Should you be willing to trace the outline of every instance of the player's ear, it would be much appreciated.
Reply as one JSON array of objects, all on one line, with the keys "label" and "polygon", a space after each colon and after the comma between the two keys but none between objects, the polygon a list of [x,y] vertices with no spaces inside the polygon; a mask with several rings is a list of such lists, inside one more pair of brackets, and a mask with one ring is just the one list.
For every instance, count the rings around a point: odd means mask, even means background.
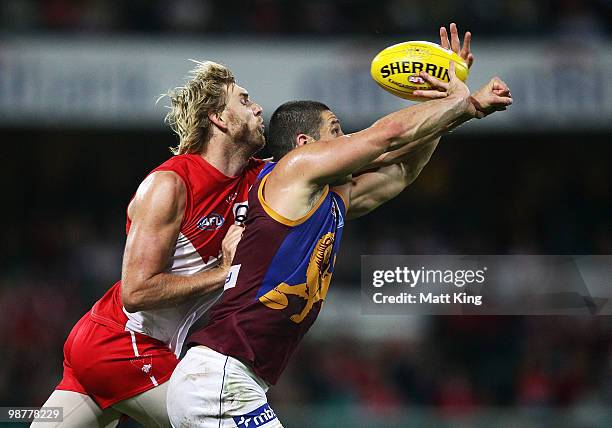
[{"label": "player's ear", "polygon": [[315,141],[313,138],[308,135],[304,134],[298,134],[295,141],[295,147],[300,147],[306,144],[311,143]]},{"label": "player's ear", "polygon": [[212,111],[208,113],[208,117],[210,121],[222,131],[227,131],[227,123],[222,116],[222,112],[212,112]]}]

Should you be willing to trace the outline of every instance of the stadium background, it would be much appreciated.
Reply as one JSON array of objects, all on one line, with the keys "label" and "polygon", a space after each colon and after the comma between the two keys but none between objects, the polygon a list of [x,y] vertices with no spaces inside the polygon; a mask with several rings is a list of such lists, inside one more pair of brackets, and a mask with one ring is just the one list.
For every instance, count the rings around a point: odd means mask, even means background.
[{"label": "stadium background", "polygon": [[360,254],[610,254],[612,247],[612,199],[610,195],[612,147],[612,3],[608,0],[439,1],[428,4],[410,0],[289,2],[276,0],[238,1],[121,1],[7,0],[0,5],[0,127],[2,138],[2,240],[0,256],[0,406],[40,406],[61,377],[62,343],[73,324],[120,275],[126,205],[143,176],[167,157],[176,138],[162,124],[164,100],[155,106],[157,95],[180,83],[191,66],[186,58],[213,59],[228,64],[269,115],[279,103],[294,98],[322,99],[338,112],[346,133],[367,126],[378,117],[403,103],[378,89],[368,76],[368,60],[386,45],[409,39],[437,40],[437,27],[452,21],[474,33],[475,66],[470,81],[472,88],[499,73],[512,87],[515,104],[506,116],[476,123],[447,136],[420,178],[404,194],[367,217],[348,224],[330,295],[320,318],[291,363],[279,385],[270,391],[269,400],[287,427],[476,426],[612,427],[612,321],[606,317],[378,317],[361,315],[359,304]]}]

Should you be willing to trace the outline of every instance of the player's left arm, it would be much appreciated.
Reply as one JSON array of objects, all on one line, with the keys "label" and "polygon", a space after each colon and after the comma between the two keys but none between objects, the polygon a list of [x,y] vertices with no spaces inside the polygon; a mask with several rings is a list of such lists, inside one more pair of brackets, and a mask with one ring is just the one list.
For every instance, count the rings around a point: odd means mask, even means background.
[{"label": "player's left arm", "polygon": [[347,204],[347,218],[351,219],[360,217],[367,214],[386,202],[398,195],[415,180],[429,161],[439,142],[439,137],[423,144],[415,152],[394,164],[374,169],[353,177],[349,182],[334,189],[337,193],[340,193]]},{"label": "player's left arm", "polygon": [[[431,152],[428,156],[427,151],[420,150],[422,146],[426,146],[437,145],[441,137],[441,132],[414,141],[395,151],[384,153],[361,170],[363,171],[383,167],[398,163],[409,155],[431,157]],[[471,45],[472,35],[470,31],[465,32],[462,43],[459,36],[459,32],[456,23],[450,23],[449,30],[443,25],[439,30],[440,46],[446,49],[451,50],[462,58],[470,70],[474,60],[474,55],[471,50]],[[415,95],[421,96],[427,99],[433,99],[442,97],[442,92],[444,89],[438,86],[434,86],[435,90],[431,91],[426,90],[415,92]],[[462,123],[455,123],[448,128],[455,128]],[[422,163],[417,158],[414,163]]]},{"label": "player's left arm", "polygon": [[[354,218],[364,215],[396,196],[416,179],[424,167],[429,161],[439,142],[439,133],[431,137],[423,137],[420,145],[413,146],[411,150],[394,160],[397,163],[368,171],[351,179],[347,184],[340,186],[334,190],[342,195],[347,204],[347,218]],[[506,104],[499,102],[501,96],[511,100],[511,94],[507,85],[500,78],[494,78],[470,97],[470,101],[476,109],[479,119],[498,111],[506,110]],[[424,76],[439,91],[435,91],[441,98],[447,84],[436,79],[431,76]],[[450,127],[458,124],[462,119],[458,119],[456,123],[451,124]]]}]

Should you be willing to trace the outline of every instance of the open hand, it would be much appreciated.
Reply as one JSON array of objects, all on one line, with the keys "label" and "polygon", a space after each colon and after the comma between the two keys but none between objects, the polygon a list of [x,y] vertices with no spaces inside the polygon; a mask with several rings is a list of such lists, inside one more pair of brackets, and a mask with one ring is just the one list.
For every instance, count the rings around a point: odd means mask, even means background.
[{"label": "open hand", "polygon": [[450,23],[450,41],[446,27],[440,27],[440,46],[446,49],[450,49],[461,57],[465,61],[469,68],[471,67],[474,61],[474,56],[471,51],[471,40],[472,36],[471,32],[467,31],[464,36],[463,47],[461,45],[458,33],[458,29],[456,23]]},{"label": "open hand", "polygon": [[455,71],[455,63],[451,60],[449,68],[449,83],[440,80],[432,76],[425,72],[420,72],[419,76],[428,83],[429,83],[432,89],[420,90],[413,91],[413,95],[429,99],[435,99],[444,98],[453,95],[466,98],[470,96],[470,91],[466,84],[457,77]]},{"label": "open hand", "polygon": [[[451,22],[450,27],[450,40],[449,33],[445,27],[440,27],[439,33],[440,35],[440,46],[453,51],[463,59],[470,68],[474,61],[474,56],[471,51],[471,41],[472,35],[469,31],[465,33],[462,47],[459,37],[457,25]],[[429,83],[433,89],[425,90],[420,90],[414,91],[413,95],[426,99],[438,99],[448,96],[446,90],[451,86],[425,73],[420,73],[420,77]],[[451,61],[451,66],[455,65]]]}]

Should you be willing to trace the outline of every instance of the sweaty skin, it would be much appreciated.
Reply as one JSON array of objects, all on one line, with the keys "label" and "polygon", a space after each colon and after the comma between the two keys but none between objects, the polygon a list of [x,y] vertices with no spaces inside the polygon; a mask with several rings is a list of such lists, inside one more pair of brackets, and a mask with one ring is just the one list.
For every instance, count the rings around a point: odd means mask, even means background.
[{"label": "sweaty skin", "polygon": [[[126,310],[133,312],[171,307],[223,287],[237,245],[242,234],[242,228],[232,225],[222,243],[222,258],[219,266],[197,274],[184,276],[166,273],[167,264],[178,236],[186,202],[185,185],[176,173],[169,171],[160,171],[152,174],[143,181],[128,209],[128,215],[132,222],[128,235],[124,255],[122,271],[122,301]],[[200,155],[226,176],[235,176],[240,174],[251,156],[264,145],[262,109],[259,105],[251,101],[247,91],[237,84],[228,85],[227,106],[221,113],[209,113],[209,118],[214,125],[211,137]]]},{"label": "sweaty skin", "polygon": [[[264,190],[264,197],[267,203],[281,215],[291,220],[299,219],[312,208],[327,185],[334,183],[363,168],[385,153],[394,151],[402,148],[410,143],[436,138],[463,122],[479,116],[480,112],[473,103],[468,87],[455,76],[453,63],[450,72],[451,79],[447,87],[446,96],[401,110],[384,117],[365,130],[345,137],[339,129],[338,136],[327,139],[329,132],[322,134],[322,139],[311,143],[308,137],[301,135],[296,138],[297,147],[282,158],[267,179]],[[364,174],[367,178],[363,178],[335,188],[343,197],[346,202],[349,213],[353,209],[364,211],[364,207],[354,207],[353,202],[357,201],[368,202],[363,196],[368,193],[366,183],[369,177]],[[484,110],[509,105],[512,101],[510,97],[500,97],[490,90],[490,83],[474,95],[479,97],[479,108]],[[337,120],[332,112],[324,112],[322,118],[325,126],[333,128]]]},{"label": "sweaty skin", "polygon": [[[322,112],[321,139],[316,143],[312,137],[299,135],[296,140],[297,149],[286,155],[272,172],[266,183],[264,194],[267,203],[280,214],[290,219],[296,219],[306,214],[317,201],[327,185],[333,185],[340,181],[346,181],[345,185],[337,185],[333,189],[340,193],[348,204],[348,218],[354,218],[369,212],[398,194],[415,179],[431,157],[442,135],[473,118],[482,118],[496,111],[505,110],[512,102],[510,91],[504,82],[496,76],[472,95],[466,85],[455,76],[454,66],[451,62],[449,83],[442,82],[425,73],[420,73],[435,89],[416,94],[433,100],[418,105],[409,107],[382,118],[369,128],[348,136],[343,135],[338,120],[331,111]],[[471,34],[466,32],[462,48],[456,25],[450,25],[451,41],[445,27],[440,28],[441,46],[451,49],[472,65],[475,56],[470,52]],[[365,170],[369,172],[351,178],[351,175]]]}]

